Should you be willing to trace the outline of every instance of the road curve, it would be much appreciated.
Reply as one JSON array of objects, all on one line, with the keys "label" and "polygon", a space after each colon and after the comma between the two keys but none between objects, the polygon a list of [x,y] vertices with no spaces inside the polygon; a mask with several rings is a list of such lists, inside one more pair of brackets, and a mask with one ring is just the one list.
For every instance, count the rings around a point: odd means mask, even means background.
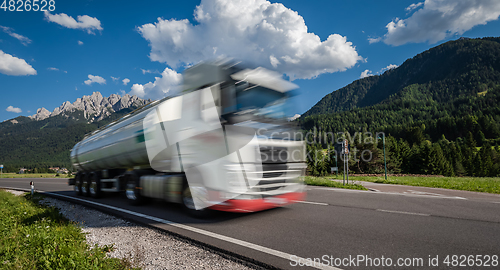
[{"label": "road curve", "polygon": [[[214,248],[229,251],[234,254],[263,263],[267,266],[285,269],[301,269],[299,263],[310,264],[316,257],[317,261],[314,268],[333,269],[373,269],[376,262],[392,262],[393,266],[401,259],[405,262],[419,263],[421,258],[422,266],[408,265],[401,269],[430,269],[429,260],[437,257],[438,266],[432,269],[446,269],[445,258],[453,255],[500,256],[500,196],[474,193],[433,190],[433,192],[420,191],[410,192],[381,192],[359,191],[319,187],[308,187],[306,200],[286,207],[250,214],[218,213],[209,219],[199,220],[186,216],[178,205],[154,200],[143,206],[130,206],[124,196],[112,195],[99,199],[77,196],[67,184],[67,179],[45,179],[33,179],[37,190],[53,193],[61,198],[81,203],[204,243]],[[0,188],[28,188],[31,179],[0,179]],[[367,265],[370,258],[372,266]]]}]

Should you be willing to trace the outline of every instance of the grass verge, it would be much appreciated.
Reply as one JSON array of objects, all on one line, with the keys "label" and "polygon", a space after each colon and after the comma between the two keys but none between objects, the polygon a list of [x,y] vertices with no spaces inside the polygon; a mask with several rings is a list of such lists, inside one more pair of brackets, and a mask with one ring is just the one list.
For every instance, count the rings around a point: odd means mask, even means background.
[{"label": "grass verge", "polygon": [[45,173],[25,174],[7,173],[3,173],[2,176],[2,178],[68,178],[73,177],[72,175],[62,174],[61,174],[58,176],[57,177],[55,173]]},{"label": "grass verge", "polygon": [[343,183],[330,180],[333,178],[329,177],[322,177],[306,176],[305,178],[305,182],[307,185],[320,186],[324,186],[338,188],[352,189],[361,190],[367,190],[364,186],[357,184],[349,184],[343,185]]},{"label": "grass verge", "polygon": [[39,201],[43,196],[36,194],[32,197],[28,194],[21,196],[17,196],[0,189],[0,269],[132,269],[132,263],[126,259],[107,258],[106,253],[112,250],[113,246],[89,246],[86,241],[85,236],[77,225],[64,218],[56,208],[39,205]]},{"label": "grass verge", "polygon": [[352,176],[351,178],[356,181],[363,181],[379,183],[393,184],[428,187],[461,190],[491,193],[500,194],[500,177],[430,177],[408,176],[389,176],[387,181],[385,177],[367,176]]}]

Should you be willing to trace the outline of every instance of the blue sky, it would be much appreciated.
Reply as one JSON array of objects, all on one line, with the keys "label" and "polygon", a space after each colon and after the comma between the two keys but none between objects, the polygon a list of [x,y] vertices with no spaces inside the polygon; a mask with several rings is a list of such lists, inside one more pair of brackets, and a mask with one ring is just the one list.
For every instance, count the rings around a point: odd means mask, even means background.
[{"label": "blue sky", "polygon": [[263,0],[245,1],[216,0],[212,1],[69,1],[55,0],[55,10],[51,12],[31,11],[16,12],[0,9],[0,121],[34,114],[41,106],[51,111],[66,101],[74,102],[78,98],[98,90],[104,95],[128,93],[154,99],[174,90],[181,81],[180,73],[188,66],[205,59],[223,55],[251,61],[282,73],[300,87],[293,113],[302,114],[327,94],[359,79],[362,75],[379,74],[387,67],[400,65],[407,59],[434,46],[461,37],[499,36],[500,1],[471,1],[433,0],[424,2],[412,1],[313,1],[288,0],[267,2]]}]

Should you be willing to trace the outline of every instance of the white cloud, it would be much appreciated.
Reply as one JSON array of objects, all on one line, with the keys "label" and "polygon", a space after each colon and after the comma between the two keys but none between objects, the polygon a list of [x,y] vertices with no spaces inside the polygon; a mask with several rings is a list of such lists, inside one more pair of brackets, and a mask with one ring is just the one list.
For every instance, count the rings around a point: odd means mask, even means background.
[{"label": "white cloud", "polygon": [[301,116],[300,114],[296,114],[293,116],[288,118],[288,121],[293,121],[297,119]]},{"label": "white cloud", "polygon": [[355,47],[343,36],[333,33],[323,42],[316,34],[309,32],[302,16],[280,3],[271,3],[265,0],[216,0],[212,1],[202,0],[200,5],[196,7],[194,14],[195,24],[190,23],[188,19],[178,20],[174,19],[166,20],[159,18],[157,22],[143,25],[137,28],[138,32],[149,42],[151,49],[150,60],[163,62],[174,68],[193,64],[203,60],[221,57],[234,57],[241,60],[246,60],[287,74],[291,79],[306,78],[313,78],[321,74],[342,71],[353,66],[363,59],[357,52]]},{"label": "white cloud", "polygon": [[6,109],[6,111],[11,112],[17,113],[21,113],[23,111],[19,108],[11,106],[8,106]]},{"label": "white cloud", "polygon": [[36,70],[23,59],[18,58],[4,52],[0,49],[0,73],[17,76],[24,75],[35,75],[37,74]]},{"label": "white cloud", "polygon": [[126,85],[131,81],[127,78],[126,78],[122,80],[124,86],[125,85]]},{"label": "white cloud", "polygon": [[386,71],[387,70],[393,69],[398,67],[399,66],[394,64],[390,64],[386,67],[381,69],[378,73],[382,73]]},{"label": "white cloud", "polygon": [[2,31],[13,37],[17,39],[25,46],[26,46],[32,42],[30,39],[22,35],[15,33],[12,28],[3,26],[0,25],[0,29],[4,30]]},{"label": "white cloud", "polygon": [[372,37],[368,38],[369,44],[380,42],[382,39],[382,37],[372,38],[370,38]]},{"label": "white cloud", "polygon": [[500,1],[496,0],[470,1],[442,0],[426,0],[422,8],[418,10],[406,19],[401,19],[397,18],[386,25],[387,31],[383,39],[386,44],[397,46],[408,43],[419,43],[424,42],[435,43],[453,35],[460,35],[477,25],[483,25],[490,21],[497,20],[500,15]]},{"label": "white cloud", "polygon": [[116,81],[120,79],[121,78],[117,77],[110,76],[114,82],[115,81]]},{"label": "white cloud", "polygon": [[155,81],[144,84],[133,84],[129,93],[131,95],[135,95],[142,98],[160,99],[168,95],[174,94],[178,91],[180,86],[182,82],[182,75],[171,69],[165,67],[165,70],[161,73],[162,77],[155,77]]},{"label": "white cloud", "polygon": [[157,70],[152,71],[154,70],[148,70],[142,69],[141,70],[143,74],[152,73],[150,74],[155,73],[159,74],[161,73]]},{"label": "white cloud", "polygon": [[373,76],[372,71],[371,71],[367,69],[361,73],[360,78],[360,79],[363,78],[371,76]]},{"label": "white cloud", "polygon": [[418,3],[413,3],[409,6],[406,8],[404,9],[408,12],[410,12],[414,10],[415,9],[416,9],[421,6],[424,5],[424,2],[420,2]]},{"label": "white cloud", "polygon": [[49,69],[47,70],[55,71],[59,71],[59,69],[54,67],[50,67],[46,69]]},{"label": "white cloud", "polygon": [[[79,29],[86,30],[90,34],[94,34],[94,31],[97,30],[102,31],[103,29],[100,22],[97,18],[86,15],[81,15],[77,16],[77,20],[70,16],[64,13],[56,14],[51,14],[47,11],[44,11],[45,19],[51,22],[54,22],[62,26],[73,29]],[[79,43],[81,46],[80,42]]]},{"label": "white cloud", "polygon": [[91,85],[92,83],[105,84],[106,84],[106,80],[103,78],[99,76],[95,76],[90,74],[88,76],[89,79],[83,82],[86,83],[84,84]]},{"label": "white cloud", "polygon": [[78,40],[78,45],[83,45],[84,43],[82,41]]}]

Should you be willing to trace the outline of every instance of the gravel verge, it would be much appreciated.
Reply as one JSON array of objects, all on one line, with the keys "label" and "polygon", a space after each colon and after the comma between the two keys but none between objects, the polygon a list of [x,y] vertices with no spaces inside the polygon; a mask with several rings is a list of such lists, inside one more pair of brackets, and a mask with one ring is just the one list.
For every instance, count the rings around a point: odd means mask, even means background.
[{"label": "gravel verge", "polygon": [[[113,251],[108,253],[108,257],[123,258],[128,259],[137,266],[146,269],[261,269],[261,268],[232,257],[191,243],[187,240],[171,235],[166,232],[147,227],[76,204],[48,197],[46,197],[40,202],[46,205],[56,207],[66,218],[79,224],[86,235],[87,242],[92,246],[96,244],[100,246],[107,245],[113,245]],[[16,195],[21,195],[26,192],[11,190],[6,190]]]}]

